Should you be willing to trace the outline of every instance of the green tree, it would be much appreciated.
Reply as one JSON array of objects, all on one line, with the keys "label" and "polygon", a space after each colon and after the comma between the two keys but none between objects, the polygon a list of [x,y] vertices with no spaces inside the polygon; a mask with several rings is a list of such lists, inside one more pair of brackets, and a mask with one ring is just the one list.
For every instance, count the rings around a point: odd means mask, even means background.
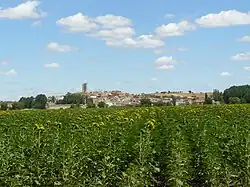
[{"label": "green tree", "polygon": [[176,97],[172,95],[171,98],[172,98],[172,102],[173,106],[177,106],[176,105],[177,98]]},{"label": "green tree", "polygon": [[55,96],[52,96],[51,98],[51,102],[54,103],[56,102],[56,100]]},{"label": "green tree", "polygon": [[151,100],[146,98],[144,98],[140,100],[140,105],[143,106],[151,106],[152,104]]},{"label": "green tree", "polygon": [[241,104],[246,104],[247,102],[243,97],[241,100]]},{"label": "green tree", "polygon": [[19,101],[19,102],[23,103],[25,109],[26,108],[30,108],[28,109],[33,108],[34,104],[34,97],[32,96],[30,97],[21,97]]},{"label": "green tree", "polygon": [[96,108],[96,104],[95,106],[94,102],[92,98],[87,98],[87,108]]},{"label": "green tree", "polygon": [[2,102],[1,105],[1,110],[8,110],[8,104],[6,102]]},{"label": "green tree", "polygon": [[209,98],[207,93],[205,93],[205,99],[204,104],[212,104],[213,101],[212,100],[210,97]]},{"label": "green tree", "polygon": [[223,96],[224,101],[226,104],[230,103],[229,98],[232,97],[238,97],[241,101],[244,97],[244,100],[242,100],[247,102],[245,103],[250,103],[250,85],[243,85],[239,86],[232,86],[224,91]]},{"label": "green tree", "polygon": [[154,106],[165,106],[167,104],[161,101],[157,101],[159,102],[153,103]]},{"label": "green tree", "polygon": [[222,102],[223,100],[223,93],[216,89],[213,90],[213,95],[212,96],[215,101],[219,101]]},{"label": "green tree", "polygon": [[98,108],[105,108],[106,107],[106,103],[102,101],[97,104]]},{"label": "green tree", "polygon": [[46,109],[47,99],[46,95],[42,94],[40,94],[36,96],[34,103],[34,108],[39,109]]},{"label": "green tree", "polygon": [[57,100],[57,104],[85,104],[85,97],[81,94],[76,93],[72,94],[68,92],[64,97],[62,100],[58,101]]},{"label": "green tree", "polygon": [[237,97],[230,97],[229,100],[229,104],[240,104],[241,103],[241,99]]},{"label": "green tree", "polygon": [[17,110],[24,109],[24,103],[20,102],[15,102],[13,103],[12,104],[11,110],[12,109],[13,110]]}]

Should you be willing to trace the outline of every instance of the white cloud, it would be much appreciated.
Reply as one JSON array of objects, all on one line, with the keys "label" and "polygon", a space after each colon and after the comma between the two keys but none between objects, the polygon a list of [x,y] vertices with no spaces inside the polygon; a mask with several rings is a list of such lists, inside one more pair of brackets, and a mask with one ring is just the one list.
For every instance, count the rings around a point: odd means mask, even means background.
[{"label": "white cloud", "polygon": [[220,75],[223,76],[231,76],[232,74],[228,72],[221,72]]},{"label": "white cloud", "polygon": [[87,32],[94,31],[100,28],[105,29],[115,29],[120,27],[125,28],[123,27],[127,28],[132,25],[132,21],[127,18],[120,16],[110,15],[110,14],[103,16],[94,17],[92,18],[82,14],[83,13],[78,13],[76,14],[68,17],[62,18],[56,22],[59,25],[66,28],[65,29],[69,32],[73,32],[71,33],[78,32]]},{"label": "white cloud", "polygon": [[237,25],[243,25],[250,24],[250,12],[247,13],[241,12],[234,10],[229,10],[225,11],[221,11],[220,13],[211,13],[201,17],[202,18],[196,19],[196,23],[197,23],[202,27],[207,27],[205,28],[211,27],[209,28],[216,27],[223,27]]},{"label": "white cloud", "polygon": [[152,35],[141,35],[135,39],[131,38],[126,38],[122,40],[118,40],[112,39],[111,38],[107,40],[106,41],[106,45],[111,46],[122,47],[139,48],[155,48],[164,46],[165,44],[164,42],[158,39],[154,38],[154,36]]},{"label": "white cloud", "polygon": [[57,63],[51,63],[49,64],[44,64],[44,67],[47,68],[59,68],[61,66]]},{"label": "white cloud", "polygon": [[164,42],[158,39],[157,39],[152,35],[142,35],[138,37],[136,41],[138,46],[138,47],[147,48],[155,48],[164,46],[165,44]]},{"label": "white cloud", "polygon": [[244,69],[250,71],[250,66],[246,67],[244,67]]},{"label": "white cloud", "polygon": [[0,19],[15,19],[19,20],[24,19],[35,19],[40,18],[46,15],[46,13],[44,12],[38,11],[37,7],[40,5],[40,2],[35,0],[33,1],[28,1],[21,4],[17,6],[16,7],[3,9],[0,6]]},{"label": "white cloud", "polygon": [[47,45],[47,49],[52,50],[50,51],[64,52],[62,53],[69,52],[77,50],[77,48],[66,45],[61,45],[57,43],[53,42],[52,42]]},{"label": "white cloud", "polygon": [[170,18],[174,18],[175,16],[175,15],[171,13],[167,13],[167,15],[166,13],[164,17],[170,19]]},{"label": "white cloud", "polygon": [[120,40],[109,38],[105,40],[105,42],[107,46],[118,47],[122,47],[131,48],[136,47],[137,44],[135,40],[131,38],[127,38]]},{"label": "white cloud", "polygon": [[239,53],[234,56],[231,57],[232,60],[237,61],[249,61],[250,59],[250,52],[246,52],[244,53]]},{"label": "white cloud", "polygon": [[149,80],[154,81],[158,81],[158,78],[154,77],[153,77]]},{"label": "white cloud", "polygon": [[132,21],[125,17],[112,15],[110,14],[104,16],[100,16],[91,18],[79,12],[78,14],[57,20],[57,24],[65,28],[69,32],[82,32],[87,33],[88,36],[97,37],[105,41],[106,45],[115,47],[119,47],[146,48],[158,48],[166,44],[152,35],[142,35],[137,37],[134,37],[136,33],[132,25]]},{"label": "white cloud", "polygon": [[250,36],[245,36],[239,39],[238,40],[238,41],[243,42],[250,42]]},{"label": "white cloud", "polygon": [[116,28],[108,30],[101,30],[97,32],[97,33],[93,35],[96,36],[97,36],[107,40],[110,38],[113,39],[123,39],[133,37],[131,36],[135,35],[135,33],[134,29],[130,27],[123,27],[121,28]]},{"label": "white cloud", "polygon": [[11,69],[11,70],[3,72],[0,72],[0,75],[4,75],[8,76],[12,75],[16,75],[18,73],[13,69]]},{"label": "white cloud", "polygon": [[174,64],[178,63],[178,61],[174,59],[173,58],[172,56],[166,57],[168,56],[164,56],[162,57],[158,57],[160,58],[156,59],[155,63],[156,65],[156,69],[163,70],[170,70],[175,68]]},{"label": "white cloud", "polygon": [[99,28],[99,26],[95,23],[94,19],[88,17],[88,16],[82,14],[82,13],[78,13],[75,15],[71,16],[63,18],[62,18],[56,22],[59,25],[63,27],[69,32],[75,33],[78,32],[89,32],[92,30]]},{"label": "white cloud", "polygon": [[163,65],[161,66],[157,66],[156,69],[161,70],[171,70],[175,68],[174,65]]},{"label": "white cloud", "polygon": [[121,16],[117,16],[109,14],[104,16],[99,16],[95,18],[95,22],[99,23],[100,25],[101,23],[102,28],[110,28],[125,27],[130,26],[132,25],[132,21],[129,19],[125,17]]},{"label": "white cloud", "polygon": [[161,25],[161,26],[156,28],[155,31],[158,36],[163,37],[177,36],[181,36],[184,35],[185,31],[191,31],[196,29],[196,27],[195,25],[190,23],[187,21],[182,21],[178,23],[170,23],[166,25]]},{"label": "white cloud", "polygon": [[164,57],[160,57],[154,62],[158,65],[169,64],[174,64],[178,62],[174,59],[173,58],[172,56],[168,57],[166,56],[162,56]]}]

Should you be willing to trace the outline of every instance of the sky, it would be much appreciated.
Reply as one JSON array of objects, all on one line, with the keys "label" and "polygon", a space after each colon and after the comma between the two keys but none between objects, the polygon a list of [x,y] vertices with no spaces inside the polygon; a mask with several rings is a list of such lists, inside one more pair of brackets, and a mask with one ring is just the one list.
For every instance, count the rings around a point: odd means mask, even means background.
[{"label": "sky", "polygon": [[152,1],[140,0],[135,1],[129,0],[107,0],[103,1],[91,0],[52,0],[35,0],[31,1],[17,0],[1,0],[0,7],[0,100],[16,100],[23,96],[35,95],[42,93],[49,95],[60,95],[69,92],[80,92],[82,83],[87,82],[89,90],[119,90],[134,93],[164,91],[191,91],[198,92],[211,91],[216,88],[222,91],[232,85],[247,84],[250,80],[250,7],[249,0],[222,0],[218,1],[212,0],[208,1],[192,0],[187,1],[181,0],[156,0]]}]

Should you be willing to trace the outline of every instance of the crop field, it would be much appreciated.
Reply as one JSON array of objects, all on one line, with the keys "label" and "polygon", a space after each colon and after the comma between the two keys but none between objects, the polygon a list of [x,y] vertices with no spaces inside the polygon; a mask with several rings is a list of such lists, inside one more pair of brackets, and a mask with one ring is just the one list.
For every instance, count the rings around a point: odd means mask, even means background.
[{"label": "crop field", "polygon": [[223,105],[221,106],[184,107],[110,109],[77,109],[22,111],[14,111],[0,112],[0,186],[64,186],[68,187],[85,186],[139,187],[150,186],[167,186],[171,187],[188,186],[200,187],[213,186],[250,186],[250,105]]}]

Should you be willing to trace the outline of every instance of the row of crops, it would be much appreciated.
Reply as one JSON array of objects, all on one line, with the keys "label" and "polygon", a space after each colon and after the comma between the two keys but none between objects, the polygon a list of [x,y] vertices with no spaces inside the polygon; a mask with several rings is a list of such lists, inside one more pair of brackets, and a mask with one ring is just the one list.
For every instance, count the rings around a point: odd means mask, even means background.
[{"label": "row of crops", "polygon": [[83,110],[79,109],[0,112],[0,186],[99,186],[140,187],[149,186],[169,186],[173,187],[182,186],[250,186],[250,106],[246,105],[236,106],[180,107],[120,109],[95,109]]}]

